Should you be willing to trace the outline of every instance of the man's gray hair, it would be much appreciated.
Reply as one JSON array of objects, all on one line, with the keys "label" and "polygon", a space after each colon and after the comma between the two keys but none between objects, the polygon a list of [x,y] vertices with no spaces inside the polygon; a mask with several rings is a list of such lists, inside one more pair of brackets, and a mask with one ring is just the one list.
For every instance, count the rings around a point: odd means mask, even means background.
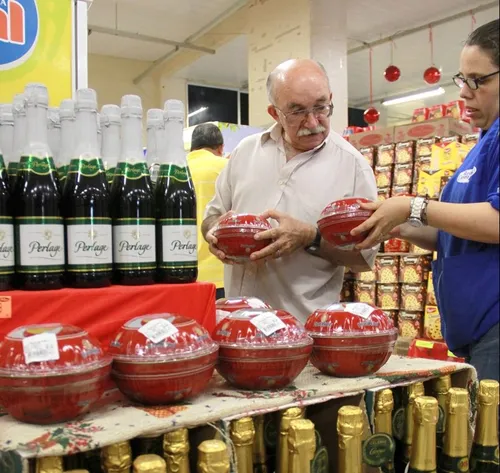
[{"label": "man's gray hair", "polygon": [[[268,76],[266,83],[266,87],[268,99],[271,104],[275,105],[274,87],[277,79],[281,76],[282,77],[284,73],[278,65]],[[327,81],[328,87],[331,91],[328,75],[326,70],[324,66],[321,62],[314,60],[310,60],[317,64],[324,74]]]},{"label": "man's gray hair", "polygon": [[191,144],[191,151],[207,148],[215,150],[224,143],[222,133],[219,128],[215,125],[211,123],[205,123],[196,126],[193,131],[192,135]]}]

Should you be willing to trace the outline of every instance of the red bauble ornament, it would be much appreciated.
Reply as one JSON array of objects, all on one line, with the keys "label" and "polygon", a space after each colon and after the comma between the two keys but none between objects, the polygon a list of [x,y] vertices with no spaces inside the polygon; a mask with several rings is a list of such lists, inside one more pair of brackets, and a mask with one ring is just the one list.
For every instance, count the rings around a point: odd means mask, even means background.
[{"label": "red bauble ornament", "polygon": [[389,65],[384,72],[384,76],[387,81],[389,82],[393,82],[397,81],[400,77],[401,76],[401,72],[399,68],[398,67],[394,65]]},{"label": "red bauble ornament", "polygon": [[364,113],[364,119],[366,123],[370,125],[375,123],[379,120],[380,114],[380,113],[376,108],[373,107],[367,108]]},{"label": "red bauble ornament", "polygon": [[435,84],[439,82],[441,77],[441,73],[438,68],[434,67],[436,66],[431,66],[424,71],[423,76],[424,79],[426,83],[431,84]]}]

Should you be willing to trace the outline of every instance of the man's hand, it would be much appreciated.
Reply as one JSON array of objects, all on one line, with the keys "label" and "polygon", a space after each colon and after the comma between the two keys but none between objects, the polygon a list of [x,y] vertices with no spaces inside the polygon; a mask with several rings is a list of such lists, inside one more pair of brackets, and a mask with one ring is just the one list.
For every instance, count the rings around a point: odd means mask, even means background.
[{"label": "man's hand", "polygon": [[274,240],[271,244],[259,251],[255,252],[250,255],[251,260],[254,261],[271,258],[277,258],[291,254],[299,248],[304,248],[314,240],[316,233],[316,227],[293,218],[290,215],[273,210],[269,210],[260,215],[266,219],[270,218],[275,220],[279,223],[279,227],[261,232],[255,235],[255,240],[262,240],[269,239]]},{"label": "man's hand", "polygon": [[209,245],[209,251],[214,255],[222,262],[225,264],[235,264],[235,261],[229,259],[227,255],[217,247],[217,239],[214,235],[214,231],[219,221],[224,218],[234,213],[235,212],[229,211],[218,218],[214,220],[210,227],[207,231],[205,235],[205,239]]}]

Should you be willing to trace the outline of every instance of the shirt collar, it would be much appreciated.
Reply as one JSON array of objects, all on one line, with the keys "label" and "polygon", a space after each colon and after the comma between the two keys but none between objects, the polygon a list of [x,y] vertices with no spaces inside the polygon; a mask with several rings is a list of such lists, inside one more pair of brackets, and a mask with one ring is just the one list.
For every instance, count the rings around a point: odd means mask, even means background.
[{"label": "shirt collar", "polygon": [[[266,143],[270,138],[277,144],[279,144],[282,138],[283,130],[282,126],[278,123],[276,123],[273,125],[262,134],[261,139],[262,144]],[[325,145],[329,138],[330,132],[323,142],[316,147],[310,150],[303,152],[308,153],[314,152],[320,149]]]},{"label": "shirt collar", "polygon": [[195,150],[190,152],[187,157],[187,159],[191,160],[201,158],[206,158],[207,156],[211,157],[212,156],[216,156],[215,154],[210,152],[210,151],[203,149],[198,149],[200,150]]}]

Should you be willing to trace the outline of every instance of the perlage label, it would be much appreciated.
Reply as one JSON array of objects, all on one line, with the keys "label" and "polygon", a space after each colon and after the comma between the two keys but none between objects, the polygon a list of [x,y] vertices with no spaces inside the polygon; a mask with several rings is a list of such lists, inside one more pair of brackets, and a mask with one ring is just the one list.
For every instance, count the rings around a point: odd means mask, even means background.
[{"label": "perlage label", "polygon": [[38,224],[19,224],[19,236],[20,266],[63,266],[65,262],[64,239],[64,228],[63,224],[47,224],[42,223]]},{"label": "perlage label", "polygon": [[59,359],[59,352],[56,334],[52,333],[43,333],[35,335],[23,339],[23,350],[26,363],[29,364],[35,362],[54,361]]},{"label": "perlage label", "polygon": [[118,264],[135,263],[156,263],[156,249],[155,226],[154,224],[151,225],[119,225],[113,226],[113,244],[114,262]]},{"label": "perlage label", "polygon": [[68,265],[112,264],[112,228],[111,224],[96,224],[86,223],[86,224],[67,225],[68,249]]},{"label": "perlage label", "polygon": [[286,328],[286,326],[282,320],[274,314],[270,312],[266,312],[255,317],[250,320],[253,325],[267,336],[268,336],[281,329]]},{"label": "perlage label", "polygon": [[15,263],[14,250],[14,231],[12,223],[0,223],[0,267],[13,267]]},{"label": "perlage label", "polygon": [[374,309],[370,306],[366,304],[362,303],[351,303],[346,305],[346,310],[365,319],[369,317],[372,313]]},{"label": "perlage label", "polygon": [[197,229],[196,225],[164,225],[162,228],[162,239],[163,261],[168,262],[181,263],[197,261]]},{"label": "perlage label", "polygon": [[177,333],[178,329],[170,322],[162,318],[160,318],[151,320],[141,327],[138,331],[141,333],[152,342],[156,344]]}]

